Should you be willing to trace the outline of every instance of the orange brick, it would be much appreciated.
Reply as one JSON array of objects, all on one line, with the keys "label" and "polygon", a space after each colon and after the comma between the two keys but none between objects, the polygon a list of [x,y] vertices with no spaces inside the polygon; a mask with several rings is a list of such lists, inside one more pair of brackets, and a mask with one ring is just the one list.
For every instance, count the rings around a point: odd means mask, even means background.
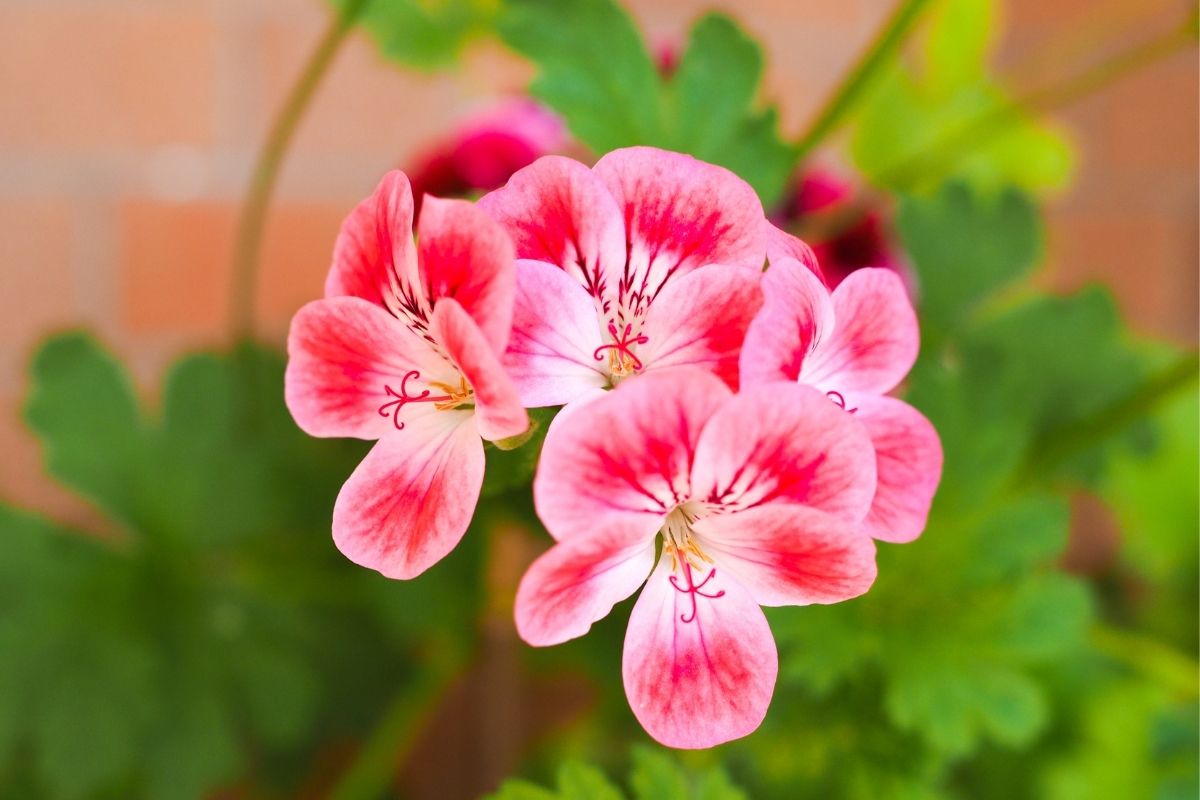
[{"label": "orange brick", "polygon": [[70,210],[65,200],[30,199],[21,201],[6,199],[0,202],[0,339],[3,355],[1,384],[13,384],[13,373],[19,374],[34,342],[50,328],[67,324],[76,315],[70,266],[73,242]]},{"label": "orange brick", "polygon": [[235,208],[231,203],[209,202],[166,204],[152,200],[136,199],[125,202],[120,209],[121,250],[121,322],[133,334],[147,334],[164,332],[213,335],[221,331],[226,318]]},{"label": "orange brick", "polygon": [[[237,204],[209,201],[180,204],[167,204],[145,199],[126,202],[122,209],[122,320],[133,334],[172,333],[220,337],[228,323],[231,267]],[[257,283],[257,320],[261,331],[281,337],[294,311],[306,302],[321,296],[339,224],[354,202],[320,204],[288,203],[277,205],[267,217]]]},{"label": "orange brick", "polygon": [[216,26],[206,17],[189,11],[148,7],[109,9],[72,6],[50,7],[32,4],[0,10],[0,75],[4,75],[4,91],[0,93],[0,143],[34,146],[69,145],[85,150],[180,142],[195,143],[210,140],[213,129]]},{"label": "orange brick", "polygon": [[324,282],[329,269],[335,239],[343,219],[355,203],[351,201],[344,204],[289,204],[278,208],[270,215],[266,227],[259,287],[258,308],[262,331],[281,339],[293,314],[302,305],[323,295]]}]

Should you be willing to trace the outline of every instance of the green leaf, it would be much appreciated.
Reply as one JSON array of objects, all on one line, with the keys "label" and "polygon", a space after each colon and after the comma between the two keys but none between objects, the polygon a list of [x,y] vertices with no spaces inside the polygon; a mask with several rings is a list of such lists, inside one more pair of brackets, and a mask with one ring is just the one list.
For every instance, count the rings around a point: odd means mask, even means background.
[{"label": "green leaf", "polygon": [[531,86],[531,93],[560,113],[578,140],[600,153],[634,144],[650,144],[661,139],[660,83],[656,69],[632,20],[612,0],[513,0],[500,19],[499,32],[506,43],[536,64],[539,71]]},{"label": "green leaf", "polygon": [[959,328],[984,300],[1027,275],[1041,254],[1042,246],[1041,224],[1035,207],[1026,196],[1016,190],[1007,190],[991,197],[985,197],[960,184],[949,184],[931,198],[905,198],[897,215],[897,227],[917,273],[922,325],[936,331]]},{"label": "green leaf", "polygon": [[558,773],[558,789],[561,797],[576,800],[624,800],[624,796],[617,787],[612,784],[600,769],[577,761],[568,761],[560,766]]},{"label": "green leaf", "polygon": [[690,789],[686,775],[674,760],[661,751],[642,746],[632,750],[633,768],[629,778],[635,800],[684,800],[690,796]]},{"label": "green leaf", "polygon": [[561,800],[559,794],[524,780],[516,779],[510,779],[505,781],[496,792],[487,796],[484,800]]},{"label": "green leaf", "polygon": [[639,32],[625,11],[612,0],[576,0],[567,4],[553,0],[513,0],[501,18],[500,31],[507,43],[538,66],[538,74],[531,87],[532,93],[562,115],[574,136],[598,154],[633,145],[650,145],[683,152],[733,170],[754,187],[766,206],[777,200],[793,170],[797,156],[795,150],[779,138],[776,111],[771,107],[759,108],[756,103],[763,61],[758,45],[726,16],[711,14],[700,19],[693,28],[676,74],[663,82]]},{"label": "green leaf", "polygon": [[[498,0],[368,0],[358,21],[370,34],[385,57],[409,66],[429,70],[448,66],[458,58],[464,46],[473,39],[491,31],[501,4]],[[330,0],[336,9],[343,9],[351,0]]]},{"label": "green leaf", "polygon": [[762,72],[762,56],[757,43],[727,17],[712,13],[700,19],[692,29],[688,47],[668,85],[674,111],[665,115],[669,121],[669,147],[729,168],[753,186],[768,207],[779,197],[791,175],[796,159],[795,150],[779,138],[776,112],[772,107],[757,112],[754,107]]},{"label": "green leaf", "polygon": [[859,110],[850,152],[860,170],[878,185],[902,191],[927,189],[955,177],[980,188],[995,189],[1014,184],[1031,191],[1064,186],[1074,165],[1068,140],[1041,121],[1022,117],[1007,118],[976,133],[972,126],[1009,104],[1008,95],[986,75],[994,28],[995,0],[938,0],[930,10],[925,45],[911,65],[900,61],[878,78]]},{"label": "green leaf", "polygon": [[117,361],[83,333],[69,333],[52,339],[38,350],[32,365],[32,390],[24,408],[27,421],[42,442],[49,470],[62,482],[73,487],[127,524],[137,524],[141,500],[139,485],[146,458],[144,449],[145,429],[139,417],[130,381]]}]

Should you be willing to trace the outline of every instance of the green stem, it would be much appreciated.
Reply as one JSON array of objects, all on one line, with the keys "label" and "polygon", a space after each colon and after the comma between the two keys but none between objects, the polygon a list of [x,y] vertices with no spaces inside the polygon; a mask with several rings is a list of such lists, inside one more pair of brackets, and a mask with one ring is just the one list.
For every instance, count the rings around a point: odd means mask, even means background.
[{"label": "green stem", "polygon": [[408,752],[454,682],[462,673],[467,662],[452,643],[445,643],[442,651],[422,667],[421,675],[416,681],[406,684],[396,695],[359,751],[354,761],[341,777],[330,793],[330,800],[377,800],[384,795]]},{"label": "green stem", "polygon": [[1033,90],[998,106],[978,116],[969,122],[879,172],[875,180],[881,185],[902,189],[912,186],[924,177],[941,175],[959,159],[1031,114],[1046,112],[1069,104],[1114,82],[1124,76],[1195,43],[1196,37],[1194,16],[1189,16],[1187,23],[1151,40],[1132,47],[1080,73],[1057,83]]},{"label": "green stem", "polygon": [[888,21],[827,103],[796,147],[797,160],[802,160],[843,122],[848,112],[852,110],[876,73],[884,66],[887,60],[904,41],[921,14],[929,4],[929,0],[900,0]]},{"label": "green stem", "polygon": [[1113,660],[1126,666],[1182,697],[1193,699],[1200,695],[1200,685],[1198,681],[1200,666],[1194,659],[1150,637],[1122,629],[1100,625],[1093,629],[1091,635],[1092,644],[1101,652]]},{"label": "green stem", "polygon": [[1060,464],[1126,428],[1132,423],[1150,413],[1160,402],[1196,379],[1200,371],[1200,359],[1193,351],[1181,357],[1176,362],[1147,381],[1129,395],[1077,422],[1053,431],[1034,448],[1026,463],[1026,468],[1020,471],[1027,482],[1041,477]]},{"label": "green stem", "polygon": [[258,156],[237,225],[231,291],[231,328],[235,339],[253,338],[256,286],[262,235],[267,212],[281,164],[299,123],[324,75],[354,23],[370,0],[347,0],[318,44],[285,101]]}]

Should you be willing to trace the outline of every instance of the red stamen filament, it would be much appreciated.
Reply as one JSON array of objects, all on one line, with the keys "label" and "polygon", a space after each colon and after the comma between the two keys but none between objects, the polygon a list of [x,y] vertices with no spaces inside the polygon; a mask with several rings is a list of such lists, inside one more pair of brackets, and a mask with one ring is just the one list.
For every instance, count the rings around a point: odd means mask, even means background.
[{"label": "red stamen filament", "polygon": [[669,576],[669,580],[674,589],[682,593],[687,594],[691,597],[692,607],[690,614],[681,614],[680,618],[683,623],[688,623],[694,621],[697,615],[697,596],[713,599],[717,599],[725,595],[725,590],[719,590],[713,594],[705,593],[701,590],[716,575],[716,568],[712,569],[706,577],[697,585],[694,581],[691,565],[685,558],[682,563],[687,584],[686,588],[681,586],[674,575]]},{"label": "red stamen filament", "polygon": [[595,360],[600,361],[604,359],[603,351],[612,350],[609,356],[611,372],[615,375],[624,375],[642,370],[643,365],[639,358],[632,352],[632,346],[636,344],[646,344],[649,338],[644,335],[632,336],[632,323],[626,324],[623,331],[619,331],[615,323],[609,322],[608,331],[615,341],[596,348],[593,355]]},{"label": "red stamen filament", "polygon": [[837,405],[851,414],[855,413],[858,409],[857,407],[852,409],[847,409],[846,405],[846,401],[843,395],[836,391],[826,391],[826,395]]},{"label": "red stamen filament", "polygon": [[381,405],[377,412],[384,417],[391,415],[396,429],[403,430],[406,424],[399,420],[399,413],[405,404],[420,402],[434,403],[439,410],[451,409],[466,401],[473,393],[464,378],[460,378],[460,386],[456,388],[440,382],[430,382],[429,385],[444,390],[447,394],[433,396],[428,388],[415,395],[408,394],[407,384],[410,379],[420,379],[420,371],[413,370],[406,373],[402,379],[399,394],[388,385],[384,385],[386,395],[395,399]]}]

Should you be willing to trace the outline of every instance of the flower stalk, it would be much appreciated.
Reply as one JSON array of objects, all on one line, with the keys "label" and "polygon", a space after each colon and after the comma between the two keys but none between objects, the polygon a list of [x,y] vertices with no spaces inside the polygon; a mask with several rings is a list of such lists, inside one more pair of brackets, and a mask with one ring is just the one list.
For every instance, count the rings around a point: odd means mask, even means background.
[{"label": "flower stalk", "polygon": [[253,338],[257,278],[265,219],[281,165],[299,124],[323,78],[350,30],[370,0],[347,0],[316,47],[286,99],[257,158],[237,224],[233,258],[231,289],[231,331],[235,340]]}]

